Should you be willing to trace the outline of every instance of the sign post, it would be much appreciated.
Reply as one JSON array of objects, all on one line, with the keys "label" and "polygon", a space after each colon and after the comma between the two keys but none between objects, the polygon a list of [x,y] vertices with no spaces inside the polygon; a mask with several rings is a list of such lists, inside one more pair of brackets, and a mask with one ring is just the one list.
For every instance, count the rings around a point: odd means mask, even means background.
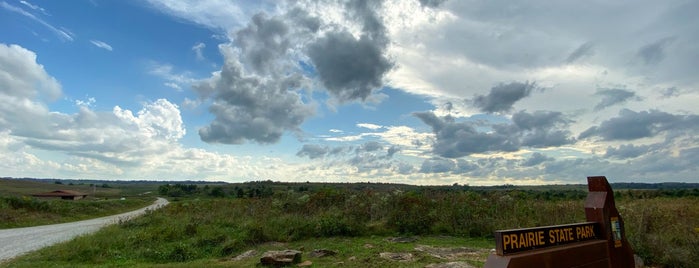
[{"label": "sign post", "polygon": [[588,222],[551,226],[495,231],[496,252],[488,257],[484,267],[489,268],[511,267],[582,267],[619,268],[634,267],[633,251],[625,237],[623,220],[616,209],[612,190],[605,177],[601,176],[588,177],[588,187],[589,191],[585,204],[586,217]]}]

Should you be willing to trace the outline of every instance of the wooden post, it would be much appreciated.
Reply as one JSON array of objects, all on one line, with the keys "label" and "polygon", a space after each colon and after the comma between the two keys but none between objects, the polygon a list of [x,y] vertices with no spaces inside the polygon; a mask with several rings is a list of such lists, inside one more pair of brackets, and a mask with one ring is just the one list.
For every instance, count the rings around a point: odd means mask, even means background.
[{"label": "wooden post", "polygon": [[607,249],[609,257],[609,268],[615,268],[634,267],[635,263],[633,257],[633,252],[626,238],[623,220],[615,205],[614,196],[612,189],[605,176],[593,176],[588,178],[588,188],[589,192],[585,204],[586,220],[599,223],[602,238],[608,241]]}]

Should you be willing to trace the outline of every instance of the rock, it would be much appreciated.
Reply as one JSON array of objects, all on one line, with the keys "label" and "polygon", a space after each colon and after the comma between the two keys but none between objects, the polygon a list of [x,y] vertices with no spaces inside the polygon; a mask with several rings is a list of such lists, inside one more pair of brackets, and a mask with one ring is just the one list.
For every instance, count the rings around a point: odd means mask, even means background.
[{"label": "rock", "polygon": [[417,241],[417,238],[411,237],[389,237],[391,238],[387,238],[386,241],[396,243],[408,243]]},{"label": "rock", "polygon": [[297,263],[297,267],[307,267],[312,266],[313,263],[311,261],[307,260],[305,261],[298,264]]},{"label": "rock", "polygon": [[375,247],[371,244],[367,244],[369,243],[365,244],[364,243],[364,248],[365,248],[369,249]]},{"label": "rock", "polygon": [[314,249],[310,254],[309,252],[309,257],[313,257],[315,258],[328,256],[332,256],[337,254],[338,252],[332,250],[324,249]]},{"label": "rock", "polygon": [[356,256],[352,256],[348,258],[348,261],[356,261],[357,257]]},{"label": "rock", "polygon": [[379,254],[381,258],[387,259],[390,260],[403,262],[412,261],[413,259],[413,254],[409,253],[399,253],[383,252]]},{"label": "rock", "polygon": [[260,259],[260,263],[263,265],[281,266],[295,264],[301,262],[301,256],[302,252],[295,250],[284,250],[280,251],[266,251]]},{"label": "rock", "polygon": [[476,268],[476,267],[465,262],[446,262],[448,263],[444,263],[430,264],[426,266],[424,267],[426,268]]},{"label": "rock", "polygon": [[249,250],[245,252],[244,252],[233,258],[231,260],[235,261],[239,261],[241,260],[250,258],[255,256],[258,252],[254,250]]}]

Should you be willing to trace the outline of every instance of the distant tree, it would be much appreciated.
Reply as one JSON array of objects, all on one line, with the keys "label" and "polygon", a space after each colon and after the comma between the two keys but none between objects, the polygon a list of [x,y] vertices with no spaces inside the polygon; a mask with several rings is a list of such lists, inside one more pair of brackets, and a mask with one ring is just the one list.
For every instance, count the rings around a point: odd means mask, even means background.
[{"label": "distant tree", "polygon": [[225,192],[223,188],[219,186],[218,186],[211,188],[210,196],[215,197],[225,197]]},{"label": "distant tree", "polygon": [[58,180],[53,183],[58,184],[62,185],[63,183],[60,181]]}]

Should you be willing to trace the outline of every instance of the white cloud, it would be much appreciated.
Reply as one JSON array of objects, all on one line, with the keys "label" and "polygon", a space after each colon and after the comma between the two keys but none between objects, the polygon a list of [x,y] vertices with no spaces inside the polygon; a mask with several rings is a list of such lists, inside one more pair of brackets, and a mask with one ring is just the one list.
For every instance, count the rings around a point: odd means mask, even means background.
[{"label": "white cloud", "polygon": [[174,71],[174,66],[169,64],[165,64],[154,62],[149,63],[149,73],[167,81],[163,84],[166,86],[180,91],[184,88],[188,88],[194,83],[198,81],[191,73],[186,71],[178,73]]},{"label": "white cloud", "polygon": [[368,123],[359,123],[358,122],[357,127],[365,128],[373,130],[375,130],[383,128],[384,127],[379,125]]},{"label": "white cloud", "polygon": [[194,51],[195,55],[197,60],[204,60],[205,58],[203,55],[203,50],[206,46],[204,43],[200,42],[199,42],[192,47],[192,51]]},{"label": "white cloud", "polygon": [[1,7],[9,11],[14,12],[29,18],[33,20],[47,28],[55,33],[60,38],[65,41],[74,41],[73,35],[74,36],[71,32],[63,28],[59,29],[48,23],[42,19],[30,13],[19,7],[14,6],[7,3],[3,1],[4,2],[0,2],[0,7]]},{"label": "white cloud", "polygon": [[47,11],[43,8],[42,7],[28,2],[23,0],[20,1],[20,3],[34,10],[38,10],[39,11],[45,15],[49,15]]},{"label": "white cloud", "polygon": [[113,50],[112,46],[102,41],[96,40],[90,40],[91,43],[97,47],[100,48],[110,51],[114,51]]},{"label": "white cloud", "polygon": [[149,3],[156,9],[164,13],[191,21],[204,26],[220,30],[227,30],[244,24],[248,17],[244,11],[237,2],[232,1],[220,0],[148,0]]},{"label": "white cloud", "polygon": [[37,57],[35,53],[17,45],[8,45],[0,43],[0,93],[6,97],[20,98],[26,100],[31,100],[35,98],[42,98],[50,100],[56,100],[61,94],[61,87],[57,80],[46,73],[43,66],[36,62]]}]

